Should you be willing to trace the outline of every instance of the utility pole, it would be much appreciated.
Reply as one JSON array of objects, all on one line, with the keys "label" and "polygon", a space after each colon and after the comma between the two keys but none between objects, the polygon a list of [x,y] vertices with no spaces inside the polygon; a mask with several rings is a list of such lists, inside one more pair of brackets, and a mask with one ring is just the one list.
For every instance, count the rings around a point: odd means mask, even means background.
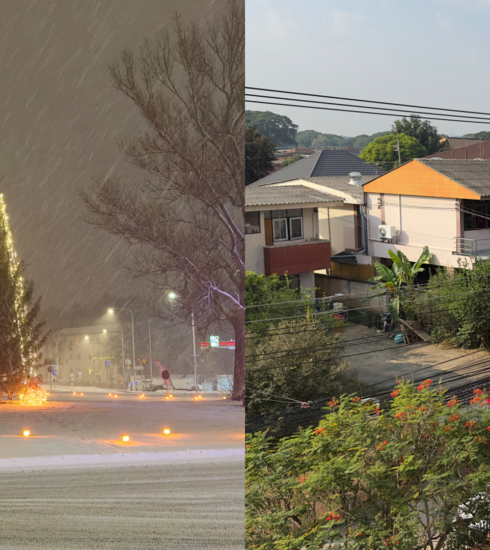
[{"label": "utility pole", "polygon": [[194,369],[194,371],[195,391],[198,392],[197,383],[197,359],[196,350],[195,333],[195,329],[194,316],[193,309],[191,314],[192,324],[192,329],[193,347]]},{"label": "utility pole", "polygon": [[400,145],[398,137],[397,139],[397,144],[394,148],[398,153],[398,166],[402,165],[401,164],[401,158]]},{"label": "utility pole", "polygon": [[153,368],[152,351],[151,330],[151,319],[148,320],[149,341],[149,345],[150,365],[150,379],[151,377],[150,388],[152,391],[153,387]]}]

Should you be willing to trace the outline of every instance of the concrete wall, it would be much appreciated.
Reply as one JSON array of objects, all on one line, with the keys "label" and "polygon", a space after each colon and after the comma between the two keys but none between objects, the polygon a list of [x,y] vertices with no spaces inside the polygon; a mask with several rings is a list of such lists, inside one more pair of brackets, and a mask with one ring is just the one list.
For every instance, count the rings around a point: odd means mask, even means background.
[{"label": "concrete wall", "polygon": [[344,294],[344,297],[338,299],[344,306],[357,308],[366,307],[365,311],[371,310],[376,313],[387,311],[389,301],[387,296],[376,298],[366,305],[362,305],[363,300],[368,297],[376,294],[376,291],[371,291],[370,288],[373,284],[366,281],[360,281],[325,275],[315,274],[315,285],[317,289],[317,297],[328,296],[332,296],[336,294]]},{"label": "concrete wall", "polygon": [[[425,244],[429,249],[434,255],[430,264],[457,267],[459,258],[465,258],[453,254],[455,247],[455,238],[460,230],[460,218],[456,199],[421,197],[391,195],[375,193],[366,193],[366,199],[368,214],[368,252],[371,257],[384,258],[389,258],[388,249],[395,251],[400,250],[413,262],[418,259]],[[378,237],[378,227],[382,224],[391,225],[401,231],[396,243],[384,243]],[[381,208],[377,207],[381,197]]]},{"label": "concrete wall", "polygon": [[346,249],[355,247],[355,226],[354,205],[347,204],[341,207],[335,207],[319,209],[319,216],[320,238],[331,240],[332,255],[338,254]]}]

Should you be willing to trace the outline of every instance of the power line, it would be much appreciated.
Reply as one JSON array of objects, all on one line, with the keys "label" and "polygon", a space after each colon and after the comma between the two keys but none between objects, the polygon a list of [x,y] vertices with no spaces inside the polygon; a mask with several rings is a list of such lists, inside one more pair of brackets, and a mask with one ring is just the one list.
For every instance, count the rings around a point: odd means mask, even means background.
[{"label": "power line", "polygon": [[333,96],[296,92],[250,87],[246,86],[245,89],[277,93],[282,93],[294,95],[301,95],[311,97],[318,97],[322,98],[367,103],[371,103],[397,106],[413,108],[420,108],[433,110],[446,111],[465,113],[478,114],[490,116],[490,113],[451,109],[415,105],[403,104],[370,100],[366,100]]},{"label": "power line", "polygon": [[[247,94],[246,92],[245,96],[252,97],[256,97],[264,99],[271,99],[283,101],[294,101],[308,103],[312,103],[348,107],[356,107],[356,105],[352,105],[340,103],[318,101],[314,100],[299,99],[293,98],[287,98],[272,96],[267,96],[255,94]],[[461,115],[444,113],[444,116],[447,116],[461,118],[467,118],[490,121],[490,119],[488,118],[466,115]],[[391,110],[401,113],[410,114],[433,115],[439,113],[430,113],[426,112],[402,110],[396,109]],[[364,105],[363,108],[377,110],[388,110],[388,107],[377,107]]]},{"label": "power line", "polygon": [[[307,105],[300,105],[281,103],[274,103],[255,100],[245,99],[246,102],[268,105],[311,109],[320,110],[325,110],[361,114],[366,114],[380,116],[400,117],[400,115],[396,113],[375,113],[368,111],[341,109],[330,107],[318,107]],[[423,117],[427,120],[433,120],[468,123],[475,124],[490,124],[490,122],[486,122],[470,120],[460,120],[436,117],[430,116],[432,117]]]}]

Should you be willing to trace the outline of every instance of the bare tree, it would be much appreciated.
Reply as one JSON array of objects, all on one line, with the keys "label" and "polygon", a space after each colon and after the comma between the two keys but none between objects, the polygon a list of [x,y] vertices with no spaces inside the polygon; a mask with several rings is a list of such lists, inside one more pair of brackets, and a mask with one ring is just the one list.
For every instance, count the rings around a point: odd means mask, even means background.
[{"label": "bare tree", "polygon": [[161,307],[158,314],[163,318],[178,316],[188,321],[193,311],[198,327],[204,332],[215,321],[226,320],[233,326],[236,343],[233,398],[242,399],[244,395],[244,47],[244,2],[230,0],[226,10],[212,21],[185,23],[177,13],[171,29],[144,43],[138,56],[125,49],[119,61],[111,67],[110,75],[116,89],[130,98],[146,121],[148,128],[132,139],[119,144],[125,159],[144,171],[144,180],[137,185],[112,178],[96,179],[90,188],[81,193],[89,210],[88,221],[123,239],[132,251],[130,268],[136,276],[146,276],[156,287],[178,295],[173,307]]}]

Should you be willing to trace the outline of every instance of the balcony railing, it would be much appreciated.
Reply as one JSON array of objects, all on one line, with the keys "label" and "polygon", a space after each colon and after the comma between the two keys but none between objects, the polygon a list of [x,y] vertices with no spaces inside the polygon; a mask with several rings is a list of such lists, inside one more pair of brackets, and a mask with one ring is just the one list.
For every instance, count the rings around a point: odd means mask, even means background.
[{"label": "balcony railing", "polygon": [[318,270],[330,269],[331,265],[331,246],[330,241],[314,239],[306,243],[294,243],[278,246],[270,246],[264,248],[264,254],[265,274],[268,276],[275,274],[282,276],[286,273],[293,274],[305,273]]},{"label": "balcony railing", "polygon": [[459,237],[455,237],[455,247],[454,254],[464,256],[473,256],[488,257],[490,254],[490,239],[472,239]]}]

